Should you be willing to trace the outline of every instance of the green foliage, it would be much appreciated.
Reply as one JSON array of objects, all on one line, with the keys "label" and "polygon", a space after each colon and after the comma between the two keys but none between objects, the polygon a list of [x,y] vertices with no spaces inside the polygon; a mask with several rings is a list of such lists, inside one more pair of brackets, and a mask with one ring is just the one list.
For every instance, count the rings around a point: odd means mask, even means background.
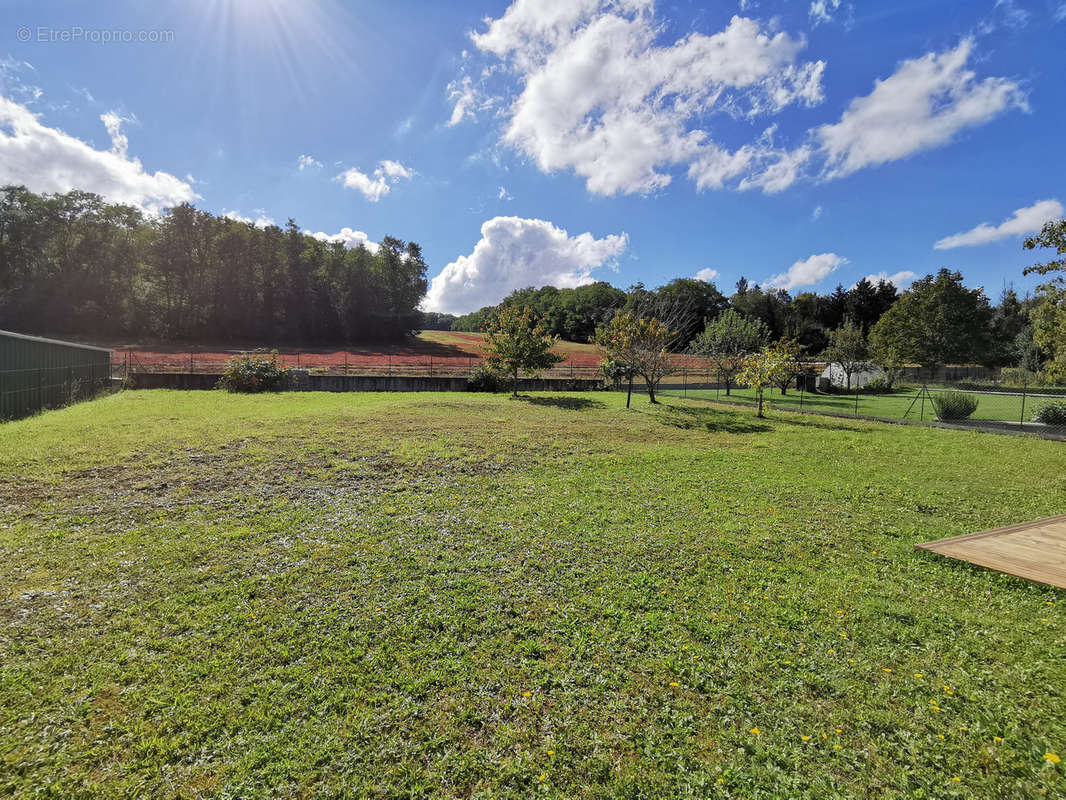
[{"label": "green foliage", "polygon": [[893,383],[885,378],[878,377],[871,380],[861,388],[863,392],[869,394],[885,394],[894,391]]},{"label": "green foliage", "polygon": [[958,391],[945,391],[931,393],[931,399],[937,418],[945,421],[962,420],[967,419],[977,410],[979,402],[976,396]]},{"label": "green foliage", "polygon": [[502,382],[498,373],[489,368],[487,364],[480,363],[472,369],[467,379],[467,390],[473,392],[484,392],[495,393],[503,390]]},{"label": "green foliage", "polygon": [[784,376],[790,377],[795,374],[795,358],[797,351],[795,342],[783,341],[769,345],[759,352],[751,355],[746,359],[736,379],[740,385],[755,390],[757,402],[757,417],[763,417],[764,389],[770,386],[779,385]]},{"label": "green foliage", "polygon": [[559,338],[548,333],[539,316],[529,308],[519,309],[513,306],[501,305],[486,328],[486,363],[491,370],[511,376],[514,396],[517,396],[517,384],[519,372],[531,376],[543,369],[548,369],[563,361],[564,357],[551,351]]},{"label": "green foliage", "polygon": [[644,380],[650,403],[657,403],[655,392],[662,378],[676,370],[670,359],[668,348],[676,336],[676,332],[669,330],[665,324],[655,317],[642,317],[631,311],[623,311],[618,313],[607,323],[597,330],[595,343],[612,362],[627,376],[631,374]]},{"label": "green foliage", "polygon": [[714,361],[716,369],[725,381],[728,395],[732,382],[743,367],[748,356],[760,350],[769,339],[769,330],[761,320],[749,318],[730,308],[709,322],[704,330],[692,343],[693,352],[707,357]]},{"label": "green foliage", "polygon": [[1004,367],[1000,372],[1000,381],[1003,387],[1018,388],[1037,386],[1040,384],[1040,374],[1020,367]]},{"label": "green foliage", "polygon": [[930,275],[916,281],[912,285],[872,328],[870,338],[874,352],[880,354],[894,353],[896,358],[933,368],[939,365],[987,362],[994,359],[991,329],[993,311],[982,289],[965,288],[961,273],[941,269],[936,276]]},{"label": "green foliage", "polygon": [[1043,405],[1038,411],[1032,420],[1049,425],[1066,426],[1066,402],[1056,402]]},{"label": "green foliage", "polygon": [[184,340],[359,341],[400,338],[423,323],[418,307],[426,292],[426,267],[419,245],[386,235],[376,251],[323,242],[303,232],[291,219],[283,229],[273,225],[264,228],[214,215],[184,203],[155,218],[146,218],[133,207],[107,203],[97,195],[79,191],[41,196],[16,186],[0,188],[0,328],[86,337],[123,336]]},{"label": "green foliage", "polygon": [[840,365],[846,376],[846,389],[850,391],[852,375],[869,368],[869,349],[862,329],[851,320],[847,319],[842,326],[830,332],[828,346],[823,357],[829,361]]},{"label": "green foliage", "polygon": [[278,364],[276,350],[269,358],[247,353],[233,358],[226,362],[224,372],[217,384],[217,388],[236,393],[254,393],[270,391],[279,391],[285,387],[288,370]]}]

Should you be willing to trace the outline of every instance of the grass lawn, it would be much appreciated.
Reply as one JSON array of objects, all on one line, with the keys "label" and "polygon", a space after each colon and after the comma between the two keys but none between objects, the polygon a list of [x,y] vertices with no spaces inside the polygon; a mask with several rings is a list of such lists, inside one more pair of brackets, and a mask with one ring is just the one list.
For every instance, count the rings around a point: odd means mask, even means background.
[{"label": "grass lawn", "polygon": [[[925,400],[923,416],[921,399],[915,402],[919,389],[910,389],[895,393],[879,395],[859,394],[857,407],[855,395],[802,394],[792,389],[784,396],[775,388],[765,392],[765,401],[772,407],[819,410],[840,414],[854,415],[857,409],[859,415],[895,419],[901,418],[930,420],[936,417],[930,401]],[[1023,412],[1021,395],[965,392],[977,396],[979,404],[971,419],[1018,422],[1023,418],[1028,423],[1042,406],[1049,403],[1060,403],[1065,400],[1060,397],[1026,397]],[[756,403],[755,390],[733,387],[729,399],[721,389],[717,394],[718,399]],[[691,398],[716,399],[716,391],[712,389],[689,389],[686,396]],[[686,395],[681,389],[671,387],[667,392],[672,395]]]},{"label": "grass lawn", "polygon": [[781,414],[758,422],[750,410],[668,398],[656,409],[640,397],[628,413],[619,394],[533,396],[301,394],[250,397],[157,391],[125,393],[0,427],[0,795],[62,797],[596,797],[1064,797],[1066,786],[1066,593],[912,550],[913,543],[1066,512],[1066,446],[1041,440]]}]

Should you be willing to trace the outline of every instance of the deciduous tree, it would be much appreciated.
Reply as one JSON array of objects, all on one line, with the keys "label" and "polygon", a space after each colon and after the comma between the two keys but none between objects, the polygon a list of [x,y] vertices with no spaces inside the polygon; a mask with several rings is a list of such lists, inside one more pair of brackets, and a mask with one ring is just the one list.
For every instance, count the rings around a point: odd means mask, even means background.
[{"label": "deciduous tree", "polygon": [[743,316],[734,309],[728,309],[709,322],[704,330],[692,344],[692,351],[707,357],[715,362],[717,370],[725,382],[728,396],[735,377],[743,367],[748,356],[756,352],[765,344],[769,337],[769,331],[762,321]]},{"label": "deciduous tree", "polygon": [[503,305],[485,329],[486,361],[491,368],[512,377],[513,396],[518,397],[517,384],[519,372],[533,377],[539,370],[548,369],[565,359],[551,350],[559,339],[548,333],[540,317],[528,308],[519,308]]},{"label": "deciduous tree", "polygon": [[655,392],[662,378],[674,371],[668,348],[676,334],[655,317],[642,317],[630,311],[623,311],[618,313],[607,323],[598,329],[595,341],[608,358],[620,365],[629,375],[643,378],[647,389],[650,403],[657,403]]}]

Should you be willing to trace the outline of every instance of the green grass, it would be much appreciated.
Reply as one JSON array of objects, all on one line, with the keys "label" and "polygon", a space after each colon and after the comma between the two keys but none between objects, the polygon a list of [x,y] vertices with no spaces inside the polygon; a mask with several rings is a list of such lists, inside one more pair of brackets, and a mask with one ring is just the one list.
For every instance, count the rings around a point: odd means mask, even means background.
[{"label": "green grass", "polygon": [[[793,390],[782,396],[777,388],[765,392],[765,400],[772,407],[824,411],[836,414],[856,415],[892,419],[935,420],[935,412],[929,400],[915,402],[919,389],[909,389],[888,394],[859,394],[857,405],[855,395],[803,394]],[[978,397],[979,405],[971,419],[1010,422],[1031,421],[1042,405],[1063,402],[1059,397],[1026,397],[1023,411],[1021,395],[966,392]],[[724,390],[704,389],[690,389],[686,391],[672,386],[667,392],[671,395],[682,395],[690,398],[732,400],[738,402],[755,403],[755,391],[747,388],[733,388],[727,399]]]},{"label": "green grass", "polygon": [[1066,792],[1066,593],[912,550],[914,543],[1066,511],[1066,447],[1041,440],[790,415],[755,421],[750,410],[669,399],[659,409],[615,394],[542,396],[291,394],[257,396],[133,391],[0,427],[0,795],[58,797],[598,797],[1062,797]]}]

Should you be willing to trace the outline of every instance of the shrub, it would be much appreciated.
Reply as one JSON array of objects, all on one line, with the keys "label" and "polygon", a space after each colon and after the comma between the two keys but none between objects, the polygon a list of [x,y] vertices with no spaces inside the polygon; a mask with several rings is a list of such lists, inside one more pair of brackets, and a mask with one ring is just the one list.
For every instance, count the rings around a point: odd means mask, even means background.
[{"label": "shrub", "polygon": [[893,391],[893,386],[891,382],[885,378],[878,377],[868,382],[862,389],[863,392],[873,394],[885,394]]},{"label": "shrub", "polygon": [[222,376],[216,386],[231,392],[250,393],[281,390],[285,386],[287,378],[287,370],[278,364],[276,350],[269,358],[246,353],[231,359],[227,362]]},{"label": "shrub", "polygon": [[1000,376],[1000,380],[1003,386],[1012,387],[1022,387],[1038,385],[1040,381],[1039,374],[1023,368],[1017,367],[1006,367],[1001,370]]},{"label": "shrub", "polygon": [[484,363],[481,363],[472,369],[467,379],[467,390],[473,392],[500,392],[503,388],[501,378],[497,373],[493,371]]},{"label": "shrub", "polygon": [[972,395],[957,391],[932,392],[932,403],[937,416],[941,420],[961,420],[969,418],[976,410],[978,406],[978,399]]},{"label": "shrub", "polygon": [[1066,403],[1058,402],[1046,404],[1040,408],[1034,417],[1033,421],[1051,425],[1066,425]]}]

